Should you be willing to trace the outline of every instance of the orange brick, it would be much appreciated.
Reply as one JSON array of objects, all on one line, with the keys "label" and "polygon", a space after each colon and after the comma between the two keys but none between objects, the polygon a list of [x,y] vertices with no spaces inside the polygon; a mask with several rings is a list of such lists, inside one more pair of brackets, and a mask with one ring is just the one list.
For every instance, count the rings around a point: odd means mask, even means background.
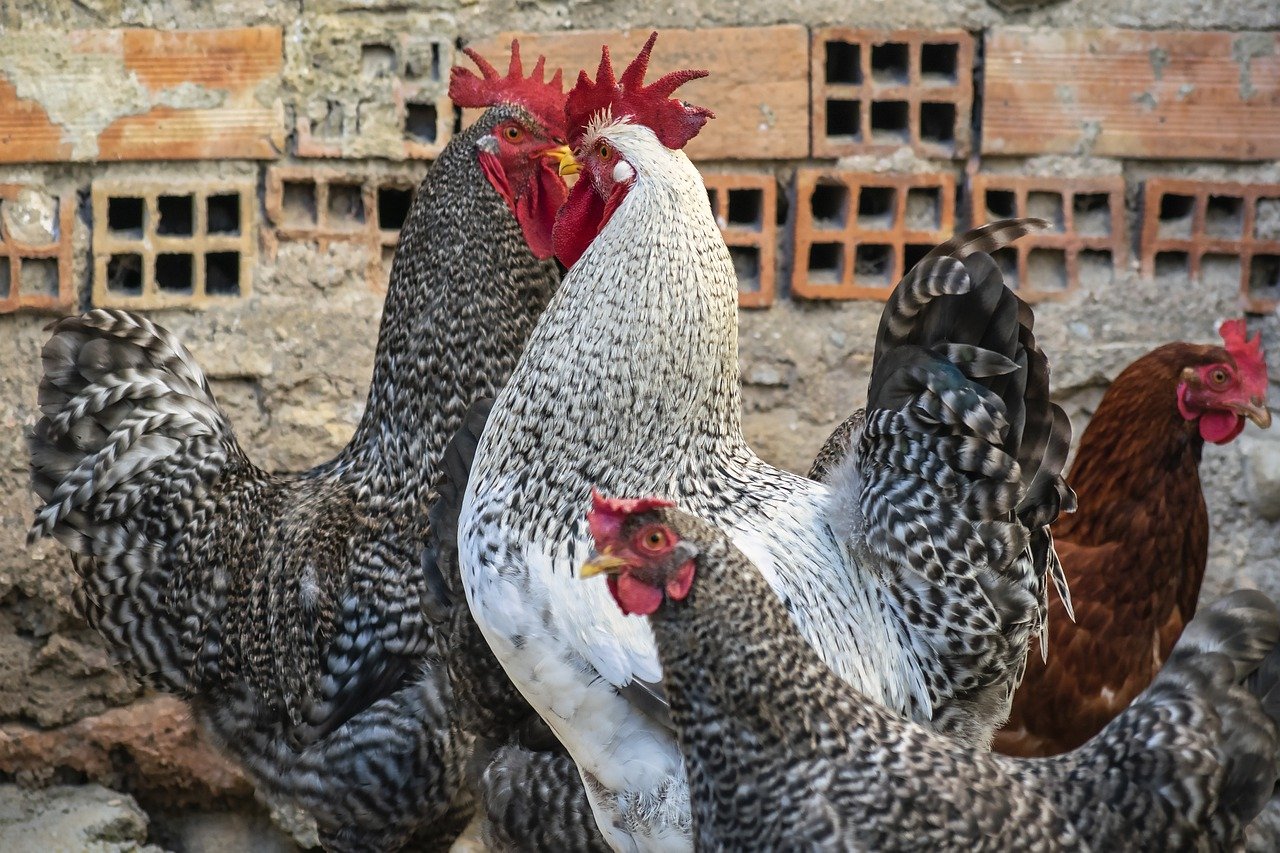
[{"label": "orange brick", "polygon": [[170,160],[226,158],[270,159],[277,156],[284,143],[281,102],[261,103],[262,92],[279,81],[281,69],[281,30],[275,26],[227,30],[165,31],[135,29],[78,31],[69,33],[20,31],[0,37],[0,53],[24,47],[75,56],[76,61],[62,64],[58,86],[95,91],[107,86],[139,87],[134,97],[150,104],[148,110],[121,115],[104,128],[81,119],[80,111],[20,96],[19,91],[33,82],[13,74],[6,79],[0,71],[0,162],[38,162],[116,160]]},{"label": "orange brick", "polygon": [[[684,85],[677,94],[684,100],[711,108],[717,116],[685,149],[693,160],[804,158],[809,154],[809,120],[808,37],[804,27],[789,25],[765,27],[714,28],[695,30],[661,30],[648,75],[653,80],[667,71],[684,68],[708,69],[711,76]],[[594,77],[602,45],[608,44],[618,73],[641,48],[651,30],[637,29],[622,31],[579,31],[547,34],[503,33],[473,45],[492,62],[507,55],[512,36],[520,39],[522,54],[531,62],[539,53],[546,56],[550,67],[563,67],[567,86],[572,86],[579,69],[586,69]]]},{"label": "orange brick", "polygon": [[1118,30],[1058,31],[997,28],[986,37],[984,70],[983,153],[994,154],[1088,153],[1095,155],[1152,158],[1214,158],[1256,160],[1280,157],[1280,35],[1273,33],[1190,32]]},{"label": "orange brick", "polygon": [[878,174],[803,167],[797,171],[797,183],[792,290],[795,295],[811,299],[886,299],[902,275],[937,244],[950,237],[955,225],[955,179],[950,173],[918,174]]},{"label": "orange brick", "polygon": [[1280,304],[1280,184],[1244,184],[1231,182],[1154,178],[1146,181],[1141,243],[1141,270],[1148,277],[1165,272],[1184,272],[1194,278],[1202,278],[1210,264],[1233,273],[1238,269],[1240,296],[1243,310],[1268,314]]},{"label": "orange brick", "polygon": [[962,30],[940,31],[915,30],[887,31],[831,27],[813,32],[811,54],[813,156],[839,157],[851,154],[891,150],[907,145],[923,155],[949,158],[966,156],[971,146],[972,81],[974,45],[972,36]]},{"label": "orange brick", "polygon": [[716,221],[733,257],[738,277],[740,307],[752,308],[767,307],[773,303],[776,289],[777,209],[777,184],[773,174],[751,173],[704,173],[703,177]]},{"label": "orange brick", "polygon": [[206,306],[250,296],[257,230],[255,181],[244,179],[178,182],[99,179],[92,185],[93,243],[92,303],[96,306],[142,309]]},{"label": "orange brick", "polygon": [[[50,212],[49,221],[35,230],[43,232],[34,237],[15,229],[7,207],[20,203],[24,194],[34,192],[47,201],[49,197],[36,187],[13,184],[0,184],[0,314],[14,312],[20,309],[41,310],[59,310],[73,307],[77,299],[72,274],[72,241],[76,203],[75,194],[69,194],[53,199],[57,209]],[[44,233],[46,225],[52,228]]]},{"label": "orange brick", "polygon": [[995,253],[1007,283],[1029,301],[1059,299],[1078,288],[1082,261],[1102,263],[1112,270],[1125,267],[1128,257],[1124,179],[1120,176],[1089,178],[1002,175],[978,173],[971,178],[974,225],[1005,218],[1033,216],[1050,221],[1050,228],[1024,237],[1014,245]]}]

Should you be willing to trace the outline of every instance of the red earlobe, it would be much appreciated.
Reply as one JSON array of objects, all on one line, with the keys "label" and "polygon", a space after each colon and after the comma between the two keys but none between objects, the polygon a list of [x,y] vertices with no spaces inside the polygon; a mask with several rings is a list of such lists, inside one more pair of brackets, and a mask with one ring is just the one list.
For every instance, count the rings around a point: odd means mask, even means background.
[{"label": "red earlobe", "polygon": [[668,597],[675,601],[683,600],[688,594],[691,588],[695,572],[694,560],[690,560],[683,564],[667,582],[665,587]]}]

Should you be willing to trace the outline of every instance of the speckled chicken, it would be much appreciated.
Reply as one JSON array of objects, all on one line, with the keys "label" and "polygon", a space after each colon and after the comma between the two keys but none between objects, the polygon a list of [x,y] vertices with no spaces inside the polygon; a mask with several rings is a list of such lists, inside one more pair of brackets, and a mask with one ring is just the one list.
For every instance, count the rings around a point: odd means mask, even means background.
[{"label": "speckled chicken", "polygon": [[420,186],[402,232],[387,293],[367,405],[354,437],[336,458],[299,476],[270,475],[248,460],[192,354],[168,331],[143,316],[101,309],[58,321],[46,346],[39,402],[43,414],[31,438],[32,485],[42,501],[31,536],[52,535],[72,549],[85,617],[153,686],[189,698],[199,719],[267,792],[302,805],[316,817],[324,845],[331,850],[390,850],[411,841],[418,847],[446,846],[473,811],[464,776],[470,737],[451,721],[451,695],[423,609],[420,557],[428,536],[426,506],[442,451],[473,399],[493,395],[505,380],[560,278],[551,256],[552,217],[567,193],[557,165],[565,155],[560,73],[546,81],[542,60],[526,78],[516,44],[506,78],[473,52],[482,75],[455,67],[449,93],[460,106],[489,108],[449,143]]},{"label": "speckled chicken", "polygon": [[608,572],[608,589],[623,612],[648,615],[662,663],[666,688],[690,783],[695,842],[699,850],[1028,850],[1223,850],[1241,847],[1245,825],[1262,809],[1277,778],[1280,701],[1280,609],[1260,592],[1236,592],[1207,609],[1189,625],[1166,666],[1146,692],[1090,742],[1074,752],[1046,760],[1008,758],[968,746],[887,712],[833,673],[805,640],[761,573],[725,533],[659,499],[617,500],[596,496],[589,521],[598,554],[582,568],[582,577]]}]

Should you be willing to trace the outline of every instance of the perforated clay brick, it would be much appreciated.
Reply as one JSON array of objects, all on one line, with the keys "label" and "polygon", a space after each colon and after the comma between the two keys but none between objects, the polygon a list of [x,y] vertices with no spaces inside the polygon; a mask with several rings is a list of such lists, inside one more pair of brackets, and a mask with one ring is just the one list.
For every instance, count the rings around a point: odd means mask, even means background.
[{"label": "perforated clay brick", "polygon": [[973,37],[961,30],[867,30],[833,27],[813,31],[811,50],[811,112],[812,154],[816,157],[838,157],[856,153],[892,150],[907,144],[923,155],[952,158],[967,156],[971,146],[972,77],[974,56]]},{"label": "perforated clay brick", "polygon": [[739,306],[751,308],[768,307],[775,299],[778,204],[776,179],[770,174],[732,173],[703,173],[704,179],[713,213],[733,259],[739,286]]},{"label": "perforated clay brick", "polygon": [[136,309],[207,306],[221,300],[238,300],[250,295],[257,232],[255,186],[251,179],[160,182],[105,179],[95,180],[92,187],[93,231],[92,304]]},{"label": "perforated clay brick", "polygon": [[20,309],[41,310],[59,310],[74,306],[76,297],[72,273],[72,234],[76,204],[74,195],[52,196],[35,187],[16,184],[0,184],[0,313],[11,313]]},{"label": "perforated clay brick", "polygon": [[955,225],[955,180],[951,174],[877,174],[804,167],[797,171],[794,255],[791,289],[795,295],[810,299],[885,299],[903,274],[938,243],[950,237]]},{"label": "perforated clay brick", "polygon": [[1144,276],[1185,274],[1210,283],[1219,277],[1239,287],[1244,310],[1263,314],[1274,310],[1280,302],[1280,184],[1254,184],[1162,178],[1154,178],[1146,181],[1141,244],[1141,268]]},{"label": "perforated clay brick", "polygon": [[974,225],[1000,219],[1030,216],[1048,220],[1050,227],[1027,236],[996,254],[1008,284],[1029,301],[1062,298],[1079,286],[1082,269],[1091,268],[1105,269],[1108,275],[1127,264],[1129,246],[1126,230],[1124,179],[1120,176],[1082,178],[1000,175],[980,173],[971,177]]}]

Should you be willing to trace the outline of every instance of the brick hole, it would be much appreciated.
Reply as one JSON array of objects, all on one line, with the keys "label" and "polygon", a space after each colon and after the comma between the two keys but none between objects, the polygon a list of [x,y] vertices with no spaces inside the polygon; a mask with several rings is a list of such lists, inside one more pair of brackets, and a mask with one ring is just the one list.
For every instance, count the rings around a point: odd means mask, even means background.
[{"label": "brick hole", "polygon": [[756,247],[732,246],[729,248],[739,286],[739,290],[749,292],[756,292],[760,290],[760,252]]},{"label": "brick hole", "polygon": [[1063,197],[1061,193],[1055,192],[1032,191],[1028,192],[1026,206],[1028,216],[1040,218],[1049,222],[1051,230],[1060,232],[1064,230]]},{"label": "brick hole", "polygon": [[861,284],[870,284],[891,285],[894,268],[894,250],[892,246],[879,244],[858,244],[855,256],[855,278]]},{"label": "brick hole", "polygon": [[907,44],[891,42],[871,46],[871,71],[873,80],[879,83],[896,84],[906,84],[909,80],[909,52]]},{"label": "brick hole", "polygon": [[827,83],[856,85],[863,83],[861,67],[861,45],[828,40],[825,44],[826,55],[825,68],[825,79]]},{"label": "brick hole", "polygon": [[987,220],[992,221],[1017,217],[1016,196],[1013,191],[1001,190],[988,190],[985,194],[985,203]]},{"label": "brick hole", "polygon": [[1187,238],[1191,236],[1195,200],[1193,196],[1165,193],[1160,199],[1158,219],[1158,234],[1162,237],[1176,237]]},{"label": "brick hole", "polygon": [[1210,195],[1207,201],[1205,219],[1205,234],[1210,237],[1237,239],[1243,235],[1244,201],[1241,197]]},{"label": "brick hole", "polygon": [[308,181],[284,181],[282,189],[282,212],[285,225],[314,225],[317,221],[316,183]]},{"label": "brick hole", "polygon": [[958,59],[959,45],[954,43],[926,43],[921,46],[920,68],[921,82],[928,84],[955,84],[958,80]]},{"label": "brick hole", "polygon": [[935,231],[941,227],[941,188],[911,188],[907,192],[905,215],[905,226],[908,230],[921,231]]},{"label": "brick hole", "polygon": [[932,244],[907,244],[904,248],[904,275],[917,265],[934,247]]},{"label": "brick hole", "polygon": [[920,104],[920,135],[923,142],[941,145],[951,145],[955,141],[956,107],[954,103],[932,103],[926,102]]},{"label": "brick hole", "polygon": [[818,284],[838,284],[842,281],[844,258],[844,246],[839,243],[812,243],[809,248],[807,264],[808,277],[811,282]]},{"label": "brick hole", "polygon": [[109,197],[107,208],[107,222],[109,230],[119,235],[124,235],[141,238],[144,228],[145,204],[143,198],[125,197]]},{"label": "brick hole", "polygon": [[763,220],[763,191],[758,189],[729,189],[728,194],[728,221],[730,225],[743,226],[756,230],[760,230]]},{"label": "brick hole", "polygon": [[882,142],[900,141],[904,143],[910,141],[909,106],[906,101],[877,101],[872,103],[870,116],[871,134],[874,140]]},{"label": "brick hole", "polygon": [[344,108],[341,102],[330,100],[326,102],[324,118],[315,126],[312,132],[315,136],[325,138],[338,138],[342,135],[344,119]]},{"label": "brick hole", "polygon": [[862,187],[859,192],[857,218],[859,227],[871,230],[891,230],[893,225],[897,189],[889,187]]},{"label": "brick hole", "polygon": [[[22,258],[19,272],[19,291],[24,296],[36,295],[56,297],[58,293],[59,275],[57,260],[52,258]],[[5,265],[6,277],[8,273],[7,257]]]},{"label": "brick hole", "polygon": [[1072,205],[1075,231],[1082,236],[1109,237],[1111,232],[1111,222],[1110,195],[1103,193],[1082,193],[1073,195]]},{"label": "brick hole", "polygon": [[1275,300],[1280,299],[1280,255],[1270,254],[1266,255],[1254,255],[1251,259],[1249,267],[1248,294],[1251,298],[1263,300]]},{"label": "brick hole", "polygon": [[397,67],[397,59],[395,50],[389,45],[378,43],[372,43],[361,46],[361,73],[366,78],[377,78],[387,76],[393,76]]},{"label": "brick hole", "polygon": [[438,131],[437,127],[438,113],[434,103],[417,103],[411,102],[406,105],[406,111],[404,132],[407,137],[416,142],[428,144],[436,143]]},{"label": "brick hole", "polygon": [[1027,265],[1028,285],[1039,291],[1064,291],[1068,284],[1065,251],[1061,249],[1033,248],[1029,251]]},{"label": "brick hole", "polygon": [[1078,255],[1078,275],[1081,280],[1111,280],[1114,268],[1111,250],[1082,249]]},{"label": "brick hole", "polygon": [[414,191],[410,188],[380,187],[377,190],[377,203],[378,225],[381,230],[392,231],[399,231],[403,226],[408,216],[412,203]]},{"label": "brick hole", "polygon": [[439,82],[441,79],[441,44],[432,42],[430,49],[430,76],[433,81]]},{"label": "brick hole", "polygon": [[209,196],[206,201],[207,227],[208,233],[236,235],[240,233],[240,196],[236,194],[220,194]]},{"label": "brick hole", "polygon": [[129,296],[141,296],[143,288],[143,267],[141,254],[116,254],[109,257],[107,267],[107,290],[113,293]]},{"label": "brick hole", "polygon": [[0,256],[0,300],[9,299],[11,292],[11,270],[8,256]]},{"label": "brick hole", "polygon": [[240,254],[236,252],[213,252],[205,255],[205,269],[206,273],[205,286],[206,294],[220,296],[239,296],[241,292],[240,283]]},{"label": "brick hole", "polygon": [[1200,272],[1201,281],[1227,291],[1236,290],[1239,286],[1241,278],[1241,259],[1238,255],[1215,253],[1206,253],[1201,257]]},{"label": "brick hole", "polygon": [[826,136],[831,137],[845,137],[856,140],[861,138],[861,102],[856,100],[835,100],[829,99],[826,103]]},{"label": "brick hole", "polygon": [[194,199],[191,195],[183,196],[167,196],[161,195],[157,200],[158,221],[156,229],[158,235],[191,236],[194,232]]},{"label": "brick hole", "polygon": [[842,229],[848,220],[849,190],[843,184],[831,183],[820,183],[814,186],[810,201],[812,217],[815,227],[827,229]]},{"label": "brick hole", "polygon": [[996,263],[1005,284],[1011,288],[1016,289],[1020,287],[1017,252],[1014,247],[1005,247],[995,252],[992,256]]},{"label": "brick hole", "polygon": [[194,293],[194,268],[193,255],[186,253],[165,253],[156,255],[155,266],[155,279],[158,290],[168,293],[190,295]]},{"label": "brick hole", "polygon": [[717,210],[718,194],[719,190],[712,188],[706,188],[709,205],[714,215]]},{"label": "brick hole", "polygon": [[1254,232],[1257,239],[1266,240],[1280,241],[1280,198],[1259,198],[1256,203]]},{"label": "brick hole", "polygon": [[1189,257],[1187,252],[1167,251],[1156,253],[1154,260],[1154,273],[1157,277],[1162,276],[1187,276],[1190,270]]},{"label": "brick hole", "polygon": [[328,219],[330,226],[341,228],[356,228],[366,220],[361,186],[357,184],[331,184],[329,188],[328,209]]}]

